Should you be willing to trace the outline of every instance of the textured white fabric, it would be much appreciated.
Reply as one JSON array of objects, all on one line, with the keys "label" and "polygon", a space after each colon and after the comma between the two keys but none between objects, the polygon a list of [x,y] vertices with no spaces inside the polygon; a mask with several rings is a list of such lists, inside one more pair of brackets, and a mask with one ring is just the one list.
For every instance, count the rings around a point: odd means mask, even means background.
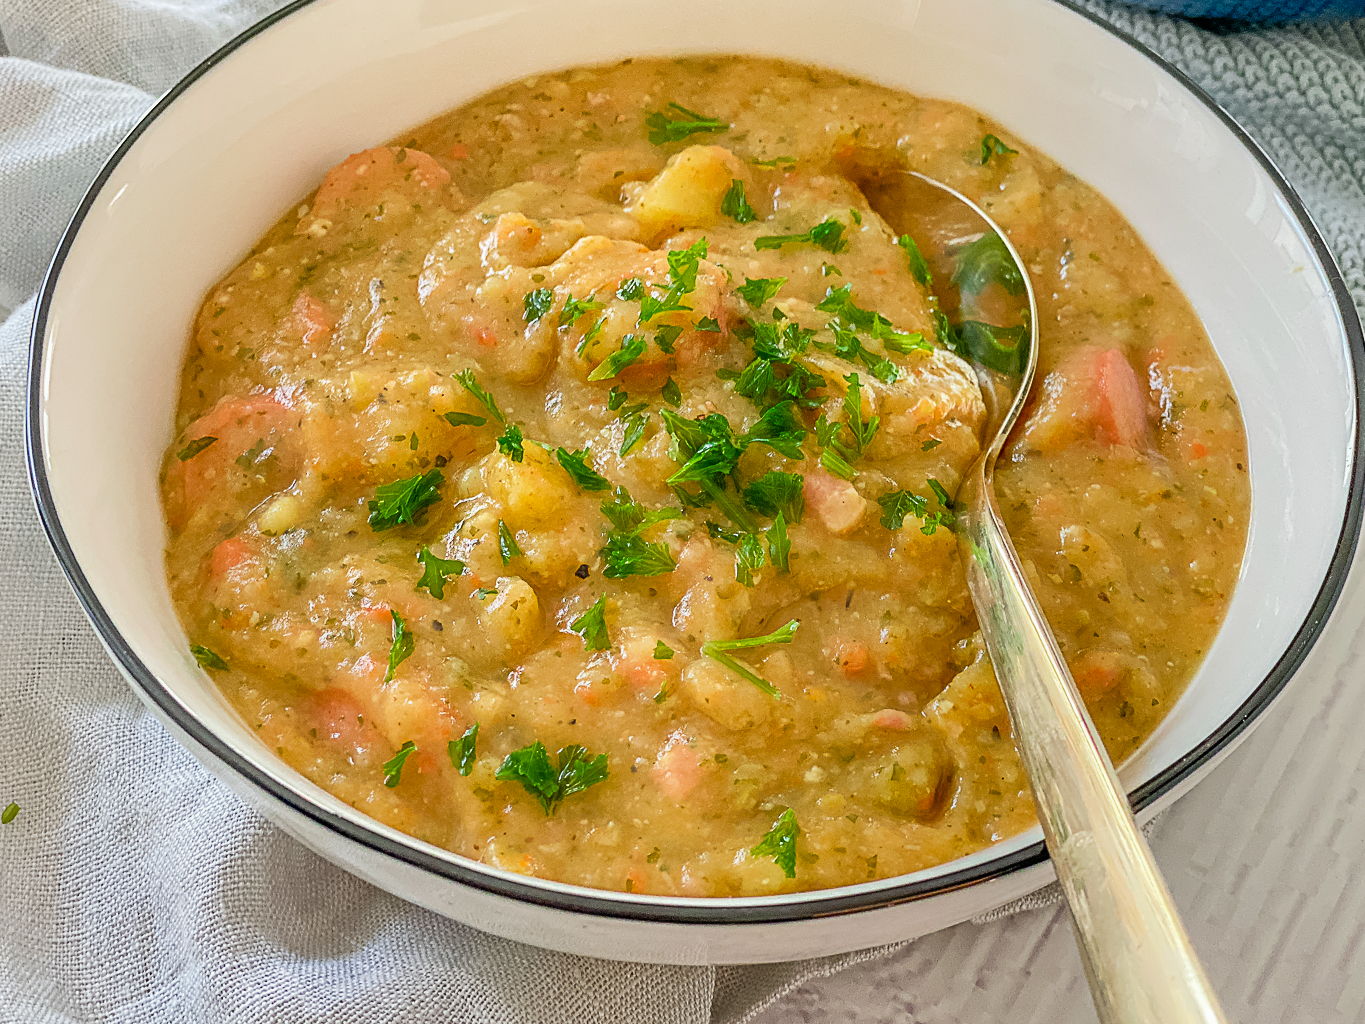
[{"label": "textured white fabric", "polygon": [[[22,451],[23,376],[32,294],[65,222],[102,160],[153,99],[218,44],[278,4],[264,0],[0,0],[0,112],[0,308],[18,307],[0,329],[0,612],[11,625],[0,644],[0,805],[15,799],[24,809],[0,836],[0,1022],[464,1022],[725,1022],[749,1018],[799,984],[890,953],[882,949],[823,961],[728,969],[643,967],[561,956],[488,937],[398,901],[323,862],[248,811],[166,735],[112,670],[59,574],[29,503]],[[1230,40],[1116,9],[1098,8],[1162,46],[1246,118],[1304,191],[1349,273],[1357,299],[1365,299],[1361,244],[1364,119],[1360,28],[1287,31]],[[850,1019],[849,1006],[870,1017],[945,1021],[1004,1016],[1017,997],[1030,1019],[1086,1005],[1064,915],[1054,908],[979,927],[967,925],[913,944],[892,961],[860,968],[835,988],[815,986],[765,1011],[764,1021]],[[1346,924],[1362,919],[1362,890],[1342,874],[1365,832],[1345,827],[1323,841],[1335,889],[1290,888],[1295,925],[1267,946],[1262,906],[1228,914],[1260,969],[1277,970],[1276,957],[1304,934],[1332,937],[1319,953],[1343,978],[1359,955]],[[1301,739],[1323,721],[1296,702],[1294,743],[1264,731],[1257,739],[1280,765],[1302,765],[1348,803],[1365,783],[1360,755]],[[1180,818],[1192,834],[1221,829],[1232,863],[1263,871],[1258,834],[1232,813]],[[1198,892],[1203,875],[1220,895],[1244,883],[1203,848],[1168,866],[1180,895]],[[1242,776],[1217,775],[1238,798],[1266,806],[1280,776],[1257,776],[1254,765]],[[1332,929],[1305,926],[1319,906],[1349,908]],[[1277,796],[1308,817],[1321,805],[1297,788]],[[1365,994],[1337,979],[1334,997],[1354,1015]],[[1313,851],[1299,850],[1295,864],[1320,880]],[[1365,701],[1357,694],[1340,707],[1358,721]],[[872,1003],[852,999],[863,988],[878,993]],[[1341,764],[1351,787],[1326,770]]]}]

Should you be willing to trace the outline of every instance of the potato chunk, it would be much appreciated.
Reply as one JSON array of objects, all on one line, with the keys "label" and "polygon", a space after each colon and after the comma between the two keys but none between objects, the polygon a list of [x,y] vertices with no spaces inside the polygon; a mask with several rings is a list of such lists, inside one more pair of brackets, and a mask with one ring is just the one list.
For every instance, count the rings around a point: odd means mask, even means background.
[{"label": "potato chunk", "polygon": [[734,179],[748,184],[749,174],[745,165],[725,148],[717,146],[691,146],[671,158],[665,168],[627,203],[626,209],[639,220],[646,236],[653,238],[683,228],[705,228],[715,223],[721,215],[720,207],[724,196]]}]

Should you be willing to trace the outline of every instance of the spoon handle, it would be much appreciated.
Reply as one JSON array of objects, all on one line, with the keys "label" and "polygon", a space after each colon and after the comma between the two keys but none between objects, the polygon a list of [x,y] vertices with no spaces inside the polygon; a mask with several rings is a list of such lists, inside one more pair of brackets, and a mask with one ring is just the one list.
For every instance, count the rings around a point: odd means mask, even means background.
[{"label": "spoon handle", "polygon": [[1130,806],[1021,566],[979,462],[964,484],[961,540],[969,583],[985,640],[1009,712],[1015,740],[1029,776],[1046,843],[1070,909],[1076,937],[1100,1021],[1108,1024],[1224,1022],[1224,1017],[1150,851],[1135,825]]}]

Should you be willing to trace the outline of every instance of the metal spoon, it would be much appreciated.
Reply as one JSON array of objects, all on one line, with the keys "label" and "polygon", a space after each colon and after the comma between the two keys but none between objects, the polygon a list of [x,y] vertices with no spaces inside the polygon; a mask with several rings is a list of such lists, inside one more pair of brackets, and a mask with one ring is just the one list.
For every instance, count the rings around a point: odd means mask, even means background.
[{"label": "metal spoon", "polygon": [[[1221,1022],[1225,1019],[1149,849],[1135,825],[1129,803],[1003,525],[993,490],[994,465],[1031,389],[1038,359],[1038,312],[1028,272],[1005,234],[975,204],[944,184],[910,171],[879,173],[862,183],[870,203],[896,230],[914,237],[934,273],[945,318],[956,323],[957,347],[976,367],[988,408],[987,443],[959,490],[958,539],[982,633],[1010,716],[1015,740],[1028,775],[1049,852],[1067,902],[1098,1016],[1106,1024]],[[960,254],[973,243],[994,273],[953,276]]]}]

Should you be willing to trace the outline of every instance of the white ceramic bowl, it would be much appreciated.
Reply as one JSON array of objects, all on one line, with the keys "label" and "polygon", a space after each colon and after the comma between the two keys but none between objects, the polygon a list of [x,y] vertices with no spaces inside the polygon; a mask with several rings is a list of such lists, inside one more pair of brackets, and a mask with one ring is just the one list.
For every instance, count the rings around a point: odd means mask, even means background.
[{"label": "white ceramic bowl", "polygon": [[609,893],[514,875],[460,858],[373,821],[302,778],[257,741],[190,657],[165,585],[157,468],[169,440],[188,326],[203,293],[337,160],[508,81],[560,67],[640,56],[740,50],[819,63],[909,90],[965,102],[990,114],[1099,189],[1128,216],[1192,300],[1233,380],[1248,426],[1254,507],[1245,567],[1222,633],[1186,694],[1121,774],[1146,819],[1194,783],[1245,734],[1300,664],[1334,604],[1353,548],[1361,513],[1360,431],[1361,329],[1339,274],[1303,207],[1266,157],[1216,105],[1148,51],[1068,7],[1046,0],[700,0],[682,6],[662,0],[303,0],[248,32],[208,60],[157,104],[107,164],[76,213],[45,281],[32,340],[28,443],[37,504],[64,569],[115,661],[170,731],[247,801],[321,854],[397,895],[502,936],[573,952],[623,959],[684,963],[762,961],[822,955],[914,936],[966,919],[1040,887],[1053,877],[1037,830],[931,871],[832,890],[763,898],[702,900]]}]

